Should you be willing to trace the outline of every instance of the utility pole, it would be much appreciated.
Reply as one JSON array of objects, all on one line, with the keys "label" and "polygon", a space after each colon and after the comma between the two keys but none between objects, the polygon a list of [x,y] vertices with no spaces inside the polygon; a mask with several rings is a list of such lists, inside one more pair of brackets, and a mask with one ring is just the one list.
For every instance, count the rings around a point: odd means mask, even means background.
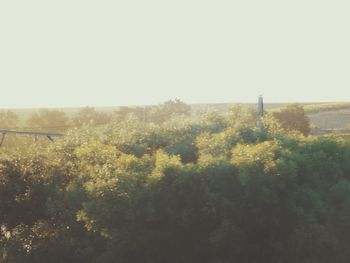
[{"label": "utility pole", "polygon": [[257,125],[260,129],[261,127],[261,118],[263,117],[264,113],[264,107],[263,98],[261,94],[258,99],[257,112]]},{"label": "utility pole", "polygon": [[7,134],[3,132],[2,135],[0,142],[0,147],[1,147],[4,141],[6,135]]}]

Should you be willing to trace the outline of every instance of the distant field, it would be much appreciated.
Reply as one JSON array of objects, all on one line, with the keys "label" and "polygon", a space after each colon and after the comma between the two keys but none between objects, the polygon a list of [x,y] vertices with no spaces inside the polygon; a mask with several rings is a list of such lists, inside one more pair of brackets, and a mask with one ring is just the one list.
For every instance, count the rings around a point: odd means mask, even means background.
[{"label": "distant field", "polygon": [[[310,102],[308,103],[300,103],[304,108],[307,113],[314,113],[322,111],[333,110],[350,109],[350,102],[336,102],[318,103]],[[258,105],[255,103],[214,103],[210,104],[191,104],[193,111],[203,110],[210,108],[216,110],[220,112],[226,112],[235,105],[241,105],[249,107],[255,107]],[[289,105],[293,104],[295,103],[265,103],[264,106],[266,111],[276,111]]]},{"label": "distant field", "polygon": [[[350,102],[339,102],[335,103],[312,103],[302,104],[304,108],[310,119],[312,126],[319,128],[321,130],[326,130],[328,131],[333,130],[337,130],[337,132],[344,132],[350,124]],[[275,112],[281,108],[275,107],[270,109]]]},{"label": "distant field", "polygon": [[350,125],[350,107],[346,109],[322,111],[308,114],[312,124],[322,129],[340,129],[347,128],[348,125]]},{"label": "distant field", "polygon": [[331,111],[336,110],[349,109],[350,107],[350,102],[338,102],[334,103],[327,103],[309,104],[304,104],[304,108],[306,112],[311,113],[316,113],[322,111]]}]

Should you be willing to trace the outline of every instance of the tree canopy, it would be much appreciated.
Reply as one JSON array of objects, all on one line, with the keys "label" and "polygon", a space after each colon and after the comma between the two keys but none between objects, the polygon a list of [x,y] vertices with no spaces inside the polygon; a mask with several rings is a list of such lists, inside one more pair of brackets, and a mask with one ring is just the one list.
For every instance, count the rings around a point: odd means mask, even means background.
[{"label": "tree canopy", "polygon": [[132,115],[122,120],[111,119],[104,125],[91,124],[67,131],[65,137],[52,143],[29,145],[21,150],[5,148],[0,152],[0,253],[1,262],[11,263],[28,262],[77,262],[164,263],[263,262],[309,263],[348,262],[350,258],[350,141],[341,137],[306,137],[285,126],[267,114],[262,121],[262,127],[256,127],[252,111],[235,108],[229,115],[205,114],[197,118],[175,118],[159,123],[143,121]]}]

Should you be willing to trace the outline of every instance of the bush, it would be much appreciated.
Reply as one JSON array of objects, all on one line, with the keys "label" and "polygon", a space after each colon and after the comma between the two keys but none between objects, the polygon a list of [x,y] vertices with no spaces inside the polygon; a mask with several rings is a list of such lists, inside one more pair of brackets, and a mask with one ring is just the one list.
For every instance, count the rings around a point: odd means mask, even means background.
[{"label": "bush", "polygon": [[310,132],[310,121],[305,112],[302,106],[297,104],[292,104],[294,105],[290,105],[283,109],[277,112],[273,112],[273,116],[279,121],[284,129],[289,130],[293,130],[298,131],[304,135],[305,136],[307,136]]}]

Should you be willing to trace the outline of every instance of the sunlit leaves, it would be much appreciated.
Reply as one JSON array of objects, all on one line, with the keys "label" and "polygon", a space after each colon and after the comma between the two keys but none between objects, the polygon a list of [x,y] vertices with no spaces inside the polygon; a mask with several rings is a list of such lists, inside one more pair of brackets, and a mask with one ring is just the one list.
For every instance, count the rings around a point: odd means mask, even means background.
[{"label": "sunlit leaves", "polygon": [[[139,116],[129,116],[111,121],[108,125],[100,126],[91,122],[68,132],[66,136],[52,144],[26,148],[20,152],[3,150],[0,154],[0,194],[1,256],[9,262],[116,262],[127,263],[140,262],[151,263],[274,262],[299,263],[320,262],[348,262],[350,242],[350,145],[346,140],[332,137],[324,138],[306,138],[298,132],[286,130],[272,115],[266,114],[258,128],[255,124],[255,112],[237,107],[227,116],[210,113],[191,119],[178,116],[169,120],[159,113],[159,124],[142,120]],[[183,106],[170,104],[165,107]]]},{"label": "sunlit leaves", "polygon": [[251,173],[258,172],[256,173],[262,172],[267,173],[272,172],[276,165],[275,160],[276,162],[276,152],[280,146],[278,142],[274,141],[267,141],[254,145],[244,145],[240,144],[235,147],[232,153],[232,162],[241,169],[243,173]]}]

